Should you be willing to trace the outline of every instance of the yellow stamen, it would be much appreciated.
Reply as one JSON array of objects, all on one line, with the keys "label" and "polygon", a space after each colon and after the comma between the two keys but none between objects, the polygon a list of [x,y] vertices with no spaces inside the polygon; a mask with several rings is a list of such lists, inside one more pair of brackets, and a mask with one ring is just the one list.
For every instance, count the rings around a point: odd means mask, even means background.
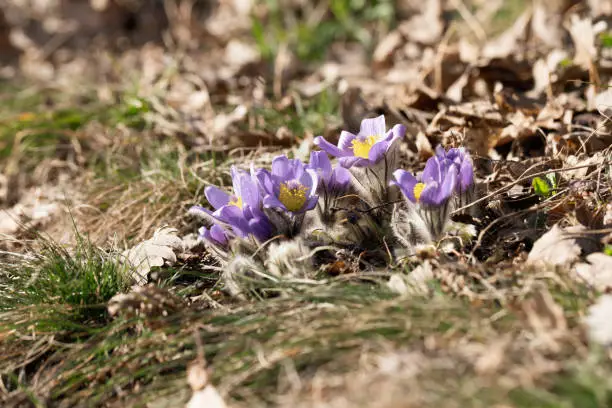
[{"label": "yellow stamen", "polygon": [[425,184],[423,183],[416,183],[413,189],[413,193],[416,200],[417,201],[419,201],[421,194],[425,187]]},{"label": "yellow stamen", "polygon": [[368,159],[369,157],[369,153],[373,145],[377,142],[379,138],[376,134],[372,136],[365,137],[365,140],[354,139],[352,143],[353,154],[357,157]]},{"label": "yellow stamen", "polygon": [[297,211],[302,209],[307,199],[306,195],[308,188],[300,184],[296,186],[297,185],[288,186],[288,183],[282,183],[280,187],[280,191],[278,199],[289,211]]},{"label": "yellow stamen", "polygon": [[241,197],[234,197],[231,201],[230,199],[229,205],[234,205],[242,209],[243,205],[243,202]]}]

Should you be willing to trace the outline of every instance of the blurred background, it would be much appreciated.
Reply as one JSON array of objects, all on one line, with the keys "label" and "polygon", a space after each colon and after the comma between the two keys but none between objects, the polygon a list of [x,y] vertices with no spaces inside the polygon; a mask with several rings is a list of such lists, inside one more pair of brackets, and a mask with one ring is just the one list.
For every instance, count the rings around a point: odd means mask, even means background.
[{"label": "blurred background", "polygon": [[[362,117],[385,114],[388,122],[407,125],[406,161],[416,165],[431,155],[436,144],[468,147],[474,156],[484,158],[483,171],[492,172],[495,160],[517,161],[554,155],[597,152],[610,144],[609,124],[602,115],[612,103],[608,86],[612,73],[612,0],[209,0],[0,0],[0,207],[9,208],[26,199],[28,190],[78,180],[82,188],[70,197],[80,197],[100,214],[87,213],[89,227],[106,237],[110,226],[130,237],[144,237],[152,231],[153,220],[127,226],[122,222],[123,210],[114,211],[120,188],[147,189],[147,183],[161,189],[153,201],[165,209],[164,218],[181,217],[187,207],[200,199],[203,183],[224,184],[224,174],[210,169],[246,160],[266,160],[265,156],[288,148],[294,156],[305,159],[317,134],[334,140],[342,129],[357,130]],[[520,175],[524,166],[510,165]],[[173,193],[174,205],[163,201]]]}]

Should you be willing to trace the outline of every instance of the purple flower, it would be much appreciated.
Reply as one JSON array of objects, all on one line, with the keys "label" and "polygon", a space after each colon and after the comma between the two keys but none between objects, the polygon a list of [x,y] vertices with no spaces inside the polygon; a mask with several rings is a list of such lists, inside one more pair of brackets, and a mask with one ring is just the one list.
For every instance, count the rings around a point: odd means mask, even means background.
[{"label": "purple flower", "polygon": [[268,219],[261,209],[262,202],[257,180],[250,174],[232,167],[231,172],[233,187],[233,194],[229,194],[215,186],[210,186],[205,189],[205,196],[215,210],[214,212],[199,206],[192,207],[191,212],[207,215],[213,222],[229,226],[236,236],[244,238],[251,234],[262,243],[272,235],[272,227]]},{"label": "purple flower", "polygon": [[438,207],[446,203],[454,192],[457,185],[458,171],[455,166],[446,161],[434,156],[427,161],[424,171],[418,179],[410,173],[404,170],[396,170],[393,174],[396,180],[391,182],[399,187],[402,192],[411,202],[422,204],[429,206]]},{"label": "purple flower", "polygon": [[199,230],[199,234],[200,238],[204,239],[213,244],[214,245],[224,248],[227,248],[229,242],[229,238],[225,231],[222,227],[217,224],[213,224],[211,228],[201,227]]},{"label": "purple flower", "polygon": [[472,187],[474,183],[474,174],[472,161],[470,156],[464,147],[458,148],[452,148],[447,151],[441,146],[437,146],[435,153],[436,157],[441,161],[450,163],[456,167],[458,171],[458,179],[457,188],[460,193],[466,191]]},{"label": "purple flower", "polygon": [[337,194],[346,190],[350,184],[351,176],[350,172],[346,169],[342,167],[338,167],[332,168],[332,165],[326,152],[320,151],[313,151],[310,156],[310,161],[307,168],[316,172],[319,179],[318,188],[320,194]]},{"label": "purple flower", "polygon": [[342,130],[337,147],[327,141],[321,136],[315,138],[314,143],[323,150],[335,157],[338,157],[340,164],[344,167],[349,168],[353,166],[362,167],[369,167],[381,161],[394,142],[405,135],[405,127],[402,125],[395,125],[391,130],[387,131],[384,116],[382,115],[376,118],[364,119],[361,123],[360,132],[356,135]]},{"label": "purple flower", "polygon": [[272,172],[262,169],[256,171],[256,176],[264,193],[263,204],[265,208],[277,208],[294,213],[301,213],[313,209],[318,200],[318,196],[316,195],[318,180],[317,174],[311,169],[307,169],[301,161],[296,159],[289,160],[285,155],[274,157],[272,164]]}]

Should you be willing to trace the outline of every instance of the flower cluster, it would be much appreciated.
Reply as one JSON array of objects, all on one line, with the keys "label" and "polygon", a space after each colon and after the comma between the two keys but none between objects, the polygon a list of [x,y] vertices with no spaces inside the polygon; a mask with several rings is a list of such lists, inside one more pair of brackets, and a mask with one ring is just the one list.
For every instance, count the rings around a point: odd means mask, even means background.
[{"label": "flower cluster", "polygon": [[199,236],[213,247],[219,255],[228,253],[231,241],[237,238],[258,244],[262,244],[276,236],[293,237],[300,232],[306,213],[316,207],[321,196],[322,206],[327,206],[332,199],[341,193],[349,186],[350,176],[345,168],[338,167],[334,168],[326,154],[322,152],[312,152],[310,164],[305,164],[297,159],[290,159],[283,155],[275,157],[272,162],[271,170],[263,169],[253,169],[249,172],[232,167],[231,172],[233,188],[232,193],[228,193],[215,186],[210,186],[205,189],[205,195],[214,212],[202,206],[193,206],[189,212],[203,217],[211,224],[210,228],[200,227]]},{"label": "flower cluster", "polygon": [[400,190],[409,203],[422,218],[425,223],[432,240],[436,240],[442,234],[449,219],[452,202],[451,198],[462,196],[471,190],[474,184],[473,166],[469,154],[462,148],[452,148],[448,151],[438,146],[434,156],[427,161],[423,172],[417,177],[404,170],[396,170],[393,174],[395,181],[391,181],[392,185],[398,186]]},{"label": "flower cluster", "polygon": [[[293,238],[304,232],[305,226],[318,219],[319,225],[337,231],[338,222],[334,214],[339,208],[338,201],[350,196],[352,205],[342,210],[348,213],[367,214],[368,219],[361,225],[348,216],[351,225],[360,230],[369,228],[379,234],[392,229],[397,236],[403,225],[412,235],[415,229],[426,230],[424,241],[437,240],[441,235],[457,198],[468,197],[474,186],[473,164],[469,155],[463,148],[444,149],[438,146],[434,156],[427,161],[424,171],[418,176],[397,168],[399,157],[398,141],[405,136],[405,126],[397,125],[387,131],[384,116],[364,120],[357,135],[342,131],[337,146],[319,136],[313,141],[322,150],[311,152],[309,164],[283,155],[274,158],[270,169],[251,169],[246,171],[231,167],[233,189],[231,193],[210,185],[205,190],[205,195],[213,210],[198,206],[192,207],[191,212],[203,216],[209,226],[200,228],[200,237],[226,261],[237,245],[249,245],[255,252],[258,247],[275,238]],[[400,192],[405,196],[406,218],[394,217],[389,210]],[[371,235],[364,233],[359,236],[360,245],[379,245],[370,240]],[[404,233],[400,233],[399,242],[413,242]],[[334,166],[329,155],[337,158],[339,165]]]}]

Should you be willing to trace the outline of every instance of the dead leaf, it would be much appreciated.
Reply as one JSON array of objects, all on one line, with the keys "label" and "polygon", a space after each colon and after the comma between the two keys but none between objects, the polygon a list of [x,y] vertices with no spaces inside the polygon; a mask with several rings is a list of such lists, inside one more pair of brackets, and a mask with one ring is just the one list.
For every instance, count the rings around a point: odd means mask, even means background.
[{"label": "dead leaf", "polygon": [[494,340],[489,344],[486,347],[477,359],[474,365],[475,371],[480,375],[488,375],[496,373],[502,365],[504,361],[507,349],[511,342],[512,338],[509,336],[505,336],[500,339]]},{"label": "dead leaf", "polygon": [[564,315],[563,308],[555,302],[552,296],[545,285],[536,290],[532,298],[523,303],[523,308],[526,314],[531,327],[538,332],[563,331],[567,329],[567,322]]},{"label": "dead leaf", "polygon": [[528,26],[531,19],[531,10],[528,10],[519,17],[511,27],[498,37],[488,42],[482,49],[481,56],[486,59],[501,58],[505,58],[512,54],[518,46],[519,40],[525,37]]},{"label": "dead leaf", "polygon": [[581,249],[575,239],[567,236],[566,232],[557,225],[554,225],[551,229],[539,238],[534,244],[532,249],[529,254],[527,261],[528,264],[546,264],[558,266],[567,265],[579,259]]},{"label": "dead leaf", "polygon": [[558,340],[566,334],[568,326],[563,309],[560,305],[555,302],[547,287],[542,284],[535,292],[532,297],[522,303],[522,308],[525,313],[527,320],[535,335],[531,342],[538,348],[543,347],[553,351],[557,351],[561,348]]},{"label": "dead leaf", "polygon": [[138,316],[154,317],[165,316],[176,312],[184,308],[185,304],[183,300],[165,289],[150,285],[135,288],[133,291],[126,294],[122,293],[114,296],[108,301],[107,308],[110,316],[114,317],[119,316],[129,317]]},{"label": "dead leaf", "polygon": [[155,231],[151,239],[142,242],[130,249],[123,252],[123,255],[135,270],[136,273],[132,276],[138,285],[142,285],[146,283],[148,278],[148,274],[152,267],[159,267],[174,264],[177,260],[175,252],[183,251],[184,247],[181,238],[177,237],[178,230],[168,227],[163,227]]},{"label": "dead leaf", "polygon": [[607,294],[600,297],[595,304],[589,307],[587,316],[583,319],[588,329],[589,338],[594,342],[606,346],[612,345],[612,319],[609,318],[612,316],[612,295],[607,295]]},{"label": "dead leaf", "polygon": [[591,19],[587,17],[585,18],[581,18],[575,14],[571,16],[567,27],[570,33],[575,49],[573,63],[581,67],[586,70],[590,70],[597,55],[597,50],[595,46],[595,39],[596,33]]},{"label": "dead leaf", "polygon": [[596,252],[586,256],[587,263],[578,263],[575,267],[575,271],[576,275],[590,286],[594,287],[597,291],[606,291],[612,289],[612,256],[610,256],[600,252]]},{"label": "dead leaf", "polygon": [[402,34],[397,30],[390,33],[379,42],[373,54],[373,69],[385,69],[391,67],[394,52],[402,45],[403,39]]},{"label": "dead leaf", "polygon": [[432,266],[428,260],[425,260],[422,264],[417,267],[407,275],[403,274],[393,274],[387,284],[392,292],[402,295],[424,295],[430,292],[427,283],[433,279],[434,277]]},{"label": "dead leaf", "polygon": [[186,408],[226,408],[227,406],[218,391],[212,385],[208,385],[202,390],[195,391],[186,406]]},{"label": "dead leaf", "polygon": [[441,0],[431,0],[422,4],[422,14],[417,15],[399,25],[399,30],[408,40],[427,45],[434,44],[442,35],[444,28],[441,16],[442,10]]}]

